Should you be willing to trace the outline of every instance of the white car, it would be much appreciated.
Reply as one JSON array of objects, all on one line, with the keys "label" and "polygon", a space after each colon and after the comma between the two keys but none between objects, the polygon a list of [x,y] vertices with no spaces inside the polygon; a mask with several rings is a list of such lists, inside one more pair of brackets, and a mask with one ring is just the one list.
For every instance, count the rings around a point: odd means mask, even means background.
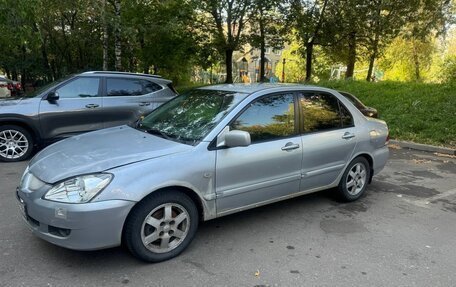
[{"label": "white car", "polygon": [[0,98],[10,97],[11,96],[11,92],[12,82],[5,77],[1,76],[0,77]]}]

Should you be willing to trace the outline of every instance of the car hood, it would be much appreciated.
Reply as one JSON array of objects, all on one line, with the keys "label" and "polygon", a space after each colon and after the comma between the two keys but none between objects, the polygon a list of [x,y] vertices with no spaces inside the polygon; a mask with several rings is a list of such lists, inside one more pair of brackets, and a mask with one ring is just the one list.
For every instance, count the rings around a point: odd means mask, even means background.
[{"label": "car hood", "polygon": [[121,126],[88,133],[81,135],[72,137],[49,146],[34,157],[29,164],[29,172],[41,180],[47,183],[54,183],[64,179],[83,174],[102,172],[116,167],[154,158],[187,151],[193,148],[193,146],[182,144],[142,132],[127,126]]}]

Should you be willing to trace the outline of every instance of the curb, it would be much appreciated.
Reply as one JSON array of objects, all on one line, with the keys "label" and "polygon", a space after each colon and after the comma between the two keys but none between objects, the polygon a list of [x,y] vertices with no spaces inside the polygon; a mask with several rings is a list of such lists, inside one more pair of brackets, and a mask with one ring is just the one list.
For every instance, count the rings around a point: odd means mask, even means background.
[{"label": "curb", "polygon": [[394,144],[398,145],[403,148],[407,148],[422,151],[439,153],[443,154],[456,155],[456,149],[449,148],[422,144],[411,142],[406,141],[390,140],[390,144]]}]

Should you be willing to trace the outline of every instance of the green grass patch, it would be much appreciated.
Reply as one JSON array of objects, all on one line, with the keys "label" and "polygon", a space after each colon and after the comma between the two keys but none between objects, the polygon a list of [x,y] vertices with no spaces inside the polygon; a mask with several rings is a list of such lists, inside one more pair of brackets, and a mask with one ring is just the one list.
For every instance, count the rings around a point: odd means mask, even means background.
[{"label": "green grass patch", "polygon": [[[393,82],[388,81],[375,83],[370,83],[363,81],[328,81],[316,83],[316,85],[352,93],[368,106],[376,108],[379,113],[379,118],[385,120],[389,126],[391,139],[396,139],[455,148],[456,148],[456,83],[440,84],[411,83]],[[176,89],[181,93],[200,86],[202,86],[197,84],[192,85],[180,86]]]}]

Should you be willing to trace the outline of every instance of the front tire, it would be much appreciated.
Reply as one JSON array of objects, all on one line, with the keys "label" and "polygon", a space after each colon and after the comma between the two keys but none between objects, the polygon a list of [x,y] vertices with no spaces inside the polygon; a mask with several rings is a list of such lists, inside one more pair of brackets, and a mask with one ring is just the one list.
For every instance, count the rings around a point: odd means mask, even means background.
[{"label": "front tire", "polygon": [[193,201],[186,195],[180,192],[171,190],[163,190],[152,194],[148,197],[136,205],[127,219],[124,232],[124,240],[127,247],[134,256],[146,262],[161,262],[172,258],[180,254],[190,243],[194,238],[199,222],[198,211]]},{"label": "front tire", "polygon": [[4,126],[0,126],[0,161],[9,162],[15,162],[24,160],[30,157],[33,150],[34,141],[32,135],[25,129],[19,126],[13,125],[6,125]]},{"label": "front tire", "polygon": [[348,202],[354,201],[360,198],[364,194],[367,187],[370,176],[370,166],[368,161],[363,157],[357,157],[349,164],[342,177],[338,187],[339,195],[342,200]]}]

